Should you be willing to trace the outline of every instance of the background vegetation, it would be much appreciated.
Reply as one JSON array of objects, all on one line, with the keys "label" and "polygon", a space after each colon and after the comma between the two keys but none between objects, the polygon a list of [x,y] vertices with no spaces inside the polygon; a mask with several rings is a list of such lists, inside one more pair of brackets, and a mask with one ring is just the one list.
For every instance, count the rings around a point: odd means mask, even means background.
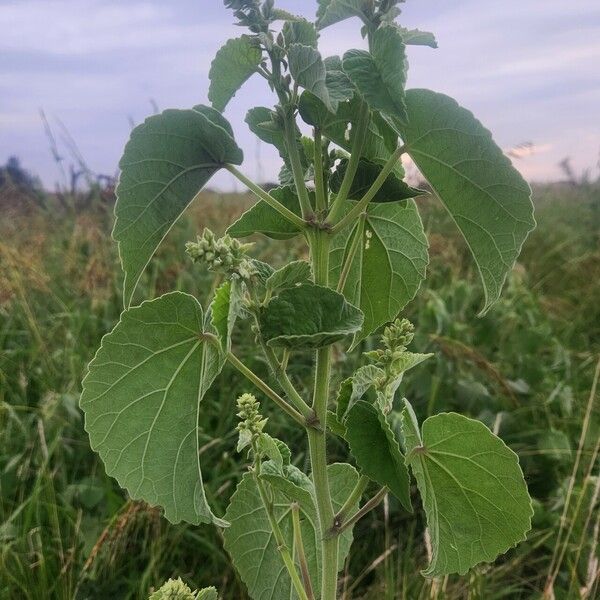
[{"label": "background vegetation", "polygon": [[[600,581],[598,538],[600,409],[595,391],[599,373],[600,337],[600,181],[570,179],[569,183],[535,187],[537,229],[529,239],[499,303],[483,318],[474,318],[483,303],[482,290],[464,246],[445,215],[428,196],[417,200],[425,204],[432,259],[428,281],[405,313],[418,326],[413,351],[434,351],[437,357],[411,372],[401,390],[423,415],[455,409],[483,420],[519,454],[536,507],[534,526],[528,540],[493,564],[480,566],[467,576],[428,581],[416,575],[426,564],[423,523],[397,506],[393,498],[358,526],[343,580],[345,599],[480,599],[541,597],[549,576],[555,574],[555,598],[598,598]],[[77,404],[82,375],[102,335],[112,328],[121,310],[120,275],[115,244],[111,242],[113,195],[110,180],[88,180],[85,192],[77,192],[77,179],[72,172],[72,189],[49,195],[13,161],[0,171],[0,599],[146,598],[150,589],[177,575],[193,586],[217,585],[225,599],[245,599],[244,588],[230,567],[218,532],[210,526],[170,526],[154,508],[127,500],[114,481],[107,477],[98,456],[90,450]],[[254,200],[249,196],[206,192],[168,237],[144,278],[142,296],[151,298],[175,287],[207,298],[209,277],[185,258],[183,245],[205,226],[219,232]],[[212,424],[204,433],[205,473],[212,504],[221,515],[236,484],[229,473],[243,474],[245,460],[235,453],[235,398],[248,387],[232,370],[219,378],[204,403]],[[293,447],[298,461],[306,461],[297,431],[274,413],[269,427]],[[240,332],[234,343],[254,369],[267,375],[249,331]],[[255,256],[285,263],[292,247],[256,239]],[[336,355],[337,381],[355,367],[360,353]],[[311,358],[309,353],[293,366],[292,378],[305,384]],[[347,451],[341,446],[334,449],[342,459]],[[366,565],[364,556],[379,557]]]}]

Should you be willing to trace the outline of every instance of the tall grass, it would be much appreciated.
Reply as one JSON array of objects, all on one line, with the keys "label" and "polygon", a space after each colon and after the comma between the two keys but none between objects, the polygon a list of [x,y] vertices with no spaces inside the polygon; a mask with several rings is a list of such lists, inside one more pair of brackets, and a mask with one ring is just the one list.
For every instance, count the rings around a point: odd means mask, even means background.
[{"label": "tall grass", "polygon": [[[391,497],[370,519],[359,524],[343,580],[344,600],[365,598],[524,599],[541,596],[551,575],[555,598],[595,597],[598,592],[598,473],[597,442],[600,431],[600,413],[596,395],[591,393],[600,349],[600,186],[588,184],[580,186],[546,186],[534,190],[539,226],[529,240],[499,304],[481,319],[474,318],[484,301],[470,258],[446,216],[428,200],[424,200],[432,257],[429,281],[405,314],[417,324],[416,350],[436,352],[436,359],[416,370],[402,389],[423,416],[454,408],[485,421],[519,453],[535,503],[534,528],[527,541],[492,565],[480,566],[467,576],[428,581],[417,575],[428,559],[424,522],[403,512]],[[121,308],[116,250],[109,238],[112,217],[111,194],[97,187],[92,197],[45,197],[24,210],[14,197],[0,222],[0,600],[52,598],[146,598],[149,590],[171,576],[180,576],[194,586],[218,585],[224,598],[245,599],[244,588],[231,569],[218,532],[209,527],[171,526],[152,507],[128,500],[89,448],[77,403],[82,375],[102,336],[114,325]],[[206,300],[213,284],[207,274],[186,260],[182,245],[206,225],[220,232],[253,200],[246,196],[206,193],[170,234],[144,278],[140,297],[152,297],[177,287]],[[203,433],[203,459],[210,502],[221,515],[245,465],[234,447],[235,398],[247,385],[232,372],[225,372],[204,402],[210,425]],[[273,413],[269,426],[295,449],[295,461],[305,467],[301,436]],[[251,331],[240,330],[233,343],[254,369],[268,377],[267,369],[253,348]],[[256,239],[255,255],[282,264],[296,248]],[[300,355],[290,371],[295,383],[306,386],[310,356]],[[359,360],[360,354],[336,355],[335,374],[340,381]],[[340,459],[348,458],[343,444],[333,447]],[[585,411],[590,415],[582,436]],[[375,342],[367,339],[362,351]]]}]

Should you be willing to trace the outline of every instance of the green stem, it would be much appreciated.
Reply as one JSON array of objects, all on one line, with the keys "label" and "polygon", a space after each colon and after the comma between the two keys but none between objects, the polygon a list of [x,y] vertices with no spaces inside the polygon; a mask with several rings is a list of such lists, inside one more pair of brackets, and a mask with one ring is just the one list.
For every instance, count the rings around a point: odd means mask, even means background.
[{"label": "green stem", "polygon": [[[333,526],[334,512],[331,498],[327,466],[326,431],[331,359],[331,346],[317,349],[313,402],[313,410],[322,428],[321,432],[310,428],[308,432],[309,450],[320,529],[324,533]],[[321,600],[335,600],[337,591],[338,555],[338,538],[323,535],[321,542],[322,546],[322,577]],[[330,237],[326,232],[315,232],[310,236],[311,254],[315,284],[328,286],[329,255]]]},{"label": "green stem", "polygon": [[294,548],[296,553],[305,590],[309,600],[314,600],[314,594],[303,542],[300,520],[300,512],[298,503],[294,502],[291,506],[293,529]]},{"label": "green stem", "polygon": [[307,226],[303,219],[287,208],[272,196],[238,170],[235,166],[229,164],[224,167],[230,172],[249,189],[262,200],[282,215],[286,219],[298,227],[303,229]]},{"label": "green stem", "polygon": [[322,138],[320,129],[315,128],[314,133],[314,162],[315,178],[314,178],[316,198],[316,207],[318,211],[325,211],[327,208],[327,202],[325,190],[324,176],[323,169]]},{"label": "green stem", "polygon": [[348,225],[357,219],[359,215],[365,211],[366,207],[383,185],[387,178],[394,168],[402,155],[406,150],[404,146],[400,146],[394,152],[387,161],[376,179],[360,201],[338,222],[333,226],[332,231],[334,234],[342,230]]},{"label": "green stem", "polygon": [[336,523],[342,524],[347,515],[355,504],[359,502],[369,483],[369,478],[364,475],[361,475],[355,487],[350,494],[344,504],[340,509],[335,516]]},{"label": "green stem", "polygon": [[281,408],[285,412],[301,425],[307,427],[307,421],[300,412],[295,409],[270,387],[257,375],[242,363],[236,356],[229,352],[226,358],[235,368]]},{"label": "green stem", "polygon": [[384,487],[374,496],[368,501],[353,515],[329,532],[336,538],[347,529],[351,527],[380,504],[388,492],[388,488]]},{"label": "green stem", "polygon": [[296,135],[296,124],[292,113],[286,116],[284,125],[285,129],[285,143],[289,158],[295,185],[300,203],[303,218],[306,220],[313,214],[313,211],[304,178],[304,171],[301,164]]},{"label": "green stem", "polygon": [[343,265],[338,282],[337,291],[341,293],[344,288],[355,257],[363,237],[364,225],[366,218],[366,213],[363,212],[360,216],[355,228],[351,245]]},{"label": "green stem", "polygon": [[254,478],[274,536],[280,553],[285,566],[291,578],[295,590],[301,600],[311,600],[308,596],[304,588],[296,567],[285,542],[283,535],[273,511],[272,503],[268,497],[263,483],[260,477],[260,467],[258,462],[254,476]]},{"label": "green stem", "polygon": [[338,219],[349,194],[352,184],[358,168],[369,122],[370,112],[367,104],[363,103],[361,107],[358,120],[356,125],[356,129],[352,131],[353,137],[351,152],[346,171],[339,191],[334,201],[328,221],[334,222]]}]

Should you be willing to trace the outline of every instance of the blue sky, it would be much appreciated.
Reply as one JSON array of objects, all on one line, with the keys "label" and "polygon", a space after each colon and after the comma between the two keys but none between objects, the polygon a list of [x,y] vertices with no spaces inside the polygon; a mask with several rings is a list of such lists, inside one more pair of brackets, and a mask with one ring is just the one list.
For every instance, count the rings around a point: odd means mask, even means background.
[{"label": "blue sky", "polygon": [[[153,110],[151,101],[161,107],[188,107],[206,100],[210,62],[223,40],[241,33],[219,0],[0,0],[0,163],[13,154],[20,157],[26,167],[39,174],[48,187],[59,179],[38,112],[43,108],[58,138],[62,137],[59,122],[67,128],[90,167],[97,172],[113,174],[132,122],[138,123]],[[561,175],[556,163],[570,155],[577,170],[596,166],[600,149],[600,0],[406,0],[401,19],[403,25],[436,32],[440,49],[410,48],[410,87],[426,87],[452,95],[477,115],[505,150],[527,141],[535,144],[533,152],[514,161],[529,180],[554,180]],[[251,178],[274,180],[280,164],[275,152],[265,145],[257,146],[243,121],[247,108],[274,103],[262,79],[254,78],[230,104],[226,111],[246,156],[244,170]],[[322,54],[341,54],[346,48],[361,46],[357,19],[324,30],[320,43]],[[311,0],[278,0],[279,7],[310,17],[316,3]],[[228,174],[220,174],[212,183],[223,188],[236,187]]]}]

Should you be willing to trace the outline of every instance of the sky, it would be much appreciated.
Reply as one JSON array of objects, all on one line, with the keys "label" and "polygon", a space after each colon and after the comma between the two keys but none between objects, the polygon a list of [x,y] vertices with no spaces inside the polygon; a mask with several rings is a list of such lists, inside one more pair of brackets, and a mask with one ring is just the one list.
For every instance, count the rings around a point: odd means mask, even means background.
[{"label": "sky", "polygon": [[[47,188],[61,180],[39,112],[43,110],[65,163],[73,162],[65,137],[70,136],[92,172],[113,175],[132,126],[159,108],[186,108],[207,101],[208,73],[213,56],[225,40],[241,33],[220,0],[0,0],[0,165],[11,155],[19,156],[24,167],[39,175]],[[513,161],[529,181],[547,181],[561,178],[558,162],[569,156],[577,173],[589,167],[596,173],[600,147],[600,0],[406,0],[400,20],[403,26],[435,32],[440,48],[409,47],[409,87],[425,87],[451,95],[476,114],[506,151],[525,143],[534,145]],[[257,144],[242,119],[250,107],[276,103],[262,78],[254,77],[231,102],[225,112],[245,153],[244,173],[260,182],[275,180],[280,164],[276,152],[265,144]],[[356,18],[323,30],[319,46],[323,55],[340,54],[352,47],[363,47]],[[316,2],[311,0],[278,0],[279,7],[311,18]],[[229,173],[220,173],[211,184],[222,189],[240,189]]]}]

